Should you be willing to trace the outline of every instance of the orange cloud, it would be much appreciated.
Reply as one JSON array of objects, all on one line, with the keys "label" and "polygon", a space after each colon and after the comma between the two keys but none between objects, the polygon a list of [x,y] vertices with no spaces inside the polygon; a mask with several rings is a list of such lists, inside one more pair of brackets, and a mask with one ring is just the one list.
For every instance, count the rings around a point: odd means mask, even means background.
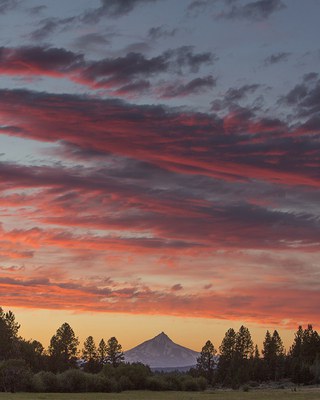
[{"label": "orange cloud", "polygon": [[[202,293],[186,293],[180,284],[178,291],[168,287],[158,291],[143,286],[111,287],[96,287],[82,284],[76,281],[64,282],[56,282],[45,279],[22,280],[0,277],[0,292],[4,305],[35,308],[52,309],[68,309],[99,312],[182,316],[234,320],[244,320],[260,324],[282,325],[293,328],[301,323],[316,322],[319,318],[319,311],[317,305],[318,291],[281,288],[253,287],[242,290],[234,290],[226,292],[216,291],[209,289]],[[292,307],[293,301],[297,306]]]}]

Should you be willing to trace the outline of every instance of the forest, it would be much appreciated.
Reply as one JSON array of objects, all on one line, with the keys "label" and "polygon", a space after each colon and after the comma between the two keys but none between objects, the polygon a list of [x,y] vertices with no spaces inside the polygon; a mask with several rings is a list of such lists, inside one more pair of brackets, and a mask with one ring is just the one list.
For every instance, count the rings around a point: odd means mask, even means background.
[{"label": "forest", "polygon": [[223,387],[237,389],[241,387],[245,390],[257,386],[263,382],[292,382],[298,385],[320,384],[320,336],[310,323],[305,329],[300,325],[295,333],[293,342],[289,350],[285,350],[280,336],[277,330],[266,333],[261,352],[253,342],[248,328],[241,326],[238,332],[231,328],[226,333],[218,349],[209,339],[203,346],[195,367],[190,369],[187,373],[175,372],[166,373],[153,371],[147,366],[140,363],[125,363],[121,344],[114,336],[105,341],[102,337],[97,346],[93,337],[88,335],[82,346],[69,323],[63,323],[52,337],[47,350],[38,340],[26,340],[19,335],[20,326],[11,310],[5,312],[0,306],[0,391],[5,392],[25,391],[33,392],[120,392],[125,390],[182,391],[200,391],[209,388]]}]

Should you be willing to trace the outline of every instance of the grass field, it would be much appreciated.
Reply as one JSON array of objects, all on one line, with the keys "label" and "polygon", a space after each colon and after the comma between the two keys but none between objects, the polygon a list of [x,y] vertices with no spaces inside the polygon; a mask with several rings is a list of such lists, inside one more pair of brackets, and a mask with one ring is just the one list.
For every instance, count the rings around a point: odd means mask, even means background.
[{"label": "grass field", "polygon": [[251,392],[231,391],[198,392],[194,393],[188,392],[160,392],[138,391],[134,391],[118,393],[73,393],[69,394],[65,393],[0,393],[0,400],[212,400],[282,400],[320,400],[320,388],[312,389],[299,389],[295,392],[284,390],[250,391]]}]

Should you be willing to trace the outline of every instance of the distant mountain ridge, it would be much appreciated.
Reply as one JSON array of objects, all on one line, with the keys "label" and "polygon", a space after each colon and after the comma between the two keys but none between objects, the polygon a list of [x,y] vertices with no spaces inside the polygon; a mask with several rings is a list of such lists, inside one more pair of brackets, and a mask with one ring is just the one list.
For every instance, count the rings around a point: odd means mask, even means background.
[{"label": "distant mountain ridge", "polygon": [[171,368],[169,369],[191,367],[196,365],[199,353],[195,351],[175,343],[163,332],[153,338],[144,342],[133,348],[125,352],[125,361],[130,363],[135,362],[140,362],[154,369],[164,369]]}]

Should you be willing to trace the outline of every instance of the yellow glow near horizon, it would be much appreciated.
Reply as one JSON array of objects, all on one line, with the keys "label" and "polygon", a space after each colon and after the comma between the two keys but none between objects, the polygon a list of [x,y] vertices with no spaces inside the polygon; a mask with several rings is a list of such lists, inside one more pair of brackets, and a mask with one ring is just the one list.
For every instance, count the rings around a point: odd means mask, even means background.
[{"label": "yellow glow near horizon", "polygon": [[164,316],[153,316],[118,314],[86,313],[75,313],[71,311],[22,309],[23,308],[9,308],[14,312],[16,319],[21,325],[19,333],[25,339],[37,339],[47,348],[51,337],[64,322],[68,322],[80,340],[79,350],[81,349],[84,339],[90,335],[94,337],[96,344],[103,338],[107,340],[112,336],[116,336],[125,351],[149,339],[164,331],[174,342],[199,352],[207,340],[211,340],[216,348],[218,349],[226,331],[231,327],[237,331],[242,324],[249,328],[254,342],[261,349],[266,330],[272,331],[277,328],[287,351],[292,344],[294,336],[294,331],[271,326],[269,327],[256,324],[249,324],[244,321],[232,321]]}]

